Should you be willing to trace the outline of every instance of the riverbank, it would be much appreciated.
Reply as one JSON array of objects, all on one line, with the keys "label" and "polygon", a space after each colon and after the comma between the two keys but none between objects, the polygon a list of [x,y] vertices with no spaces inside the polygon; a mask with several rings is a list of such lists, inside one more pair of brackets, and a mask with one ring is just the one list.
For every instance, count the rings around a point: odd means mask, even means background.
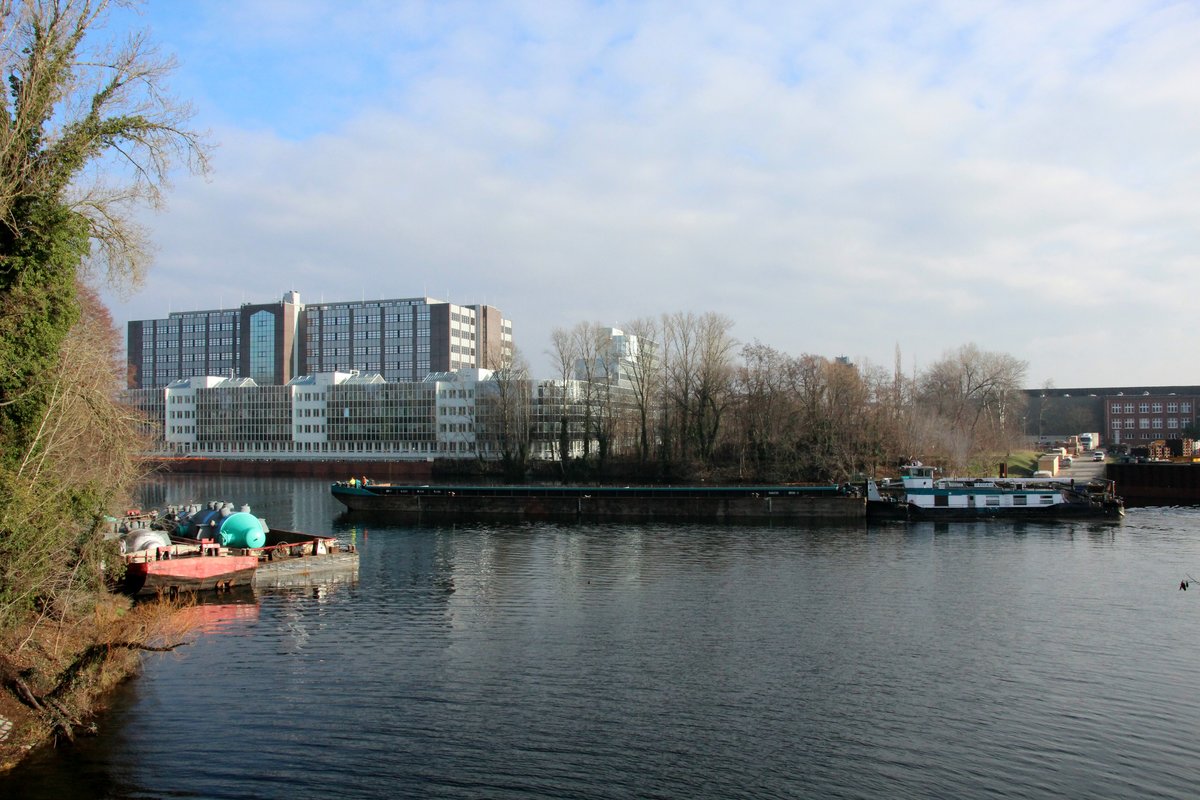
[{"label": "riverbank", "polygon": [[10,770],[39,747],[56,745],[60,740],[94,733],[93,718],[105,708],[106,700],[113,688],[138,673],[141,662],[140,651],[173,649],[182,642],[191,625],[179,604],[155,603],[134,604],[122,595],[104,595],[60,621],[46,616],[33,616],[0,644],[0,773]]}]

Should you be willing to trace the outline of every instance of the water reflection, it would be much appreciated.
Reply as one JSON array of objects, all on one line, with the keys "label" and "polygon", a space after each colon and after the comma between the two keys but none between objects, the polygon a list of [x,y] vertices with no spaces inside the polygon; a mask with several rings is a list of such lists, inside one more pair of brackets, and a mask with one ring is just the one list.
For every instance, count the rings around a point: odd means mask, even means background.
[{"label": "water reflection", "polygon": [[417,527],[344,517],[322,482],[261,482],[227,487],[207,478],[160,488],[162,499],[246,498],[264,516],[355,541],[362,555],[356,580],[254,591],[255,613],[223,623],[181,654],[147,659],[145,674],[101,722],[101,738],[66,753],[45,754],[0,784],[4,797],[548,797],[765,797],[1188,796],[1200,753],[1181,732],[1200,722],[1200,673],[1191,644],[1200,634],[1199,593],[1176,590],[1183,575],[1200,571],[1200,511],[1132,512],[1125,523],[928,523],[874,527],[638,525],[457,525]]},{"label": "water reflection", "polygon": [[258,599],[252,587],[238,587],[230,591],[220,593],[208,592],[191,595],[179,612],[181,625],[187,630],[206,635],[221,633],[257,620],[259,615]]}]

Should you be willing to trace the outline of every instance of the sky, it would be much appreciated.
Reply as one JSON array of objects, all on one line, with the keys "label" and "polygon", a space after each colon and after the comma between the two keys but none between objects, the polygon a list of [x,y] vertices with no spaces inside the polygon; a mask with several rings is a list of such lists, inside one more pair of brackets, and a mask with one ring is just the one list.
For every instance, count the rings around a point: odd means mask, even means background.
[{"label": "sky", "polygon": [[139,27],[180,62],[168,85],[196,108],[193,122],[215,145],[211,176],[176,175],[165,210],[145,217],[155,249],[151,272],[135,295],[106,294],[116,322],[277,300],[293,289],[307,302],[428,296],[461,304],[492,304],[512,320],[516,343],[539,377],[551,376],[550,331],[587,321],[608,326],[679,311],[723,313],[739,343],[761,342],[791,355],[848,356],[857,363],[916,372],[966,343],[1024,360],[1028,387],[1200,384],[1195,305],[1200,291],[1200,8],[1194,2],[568,2],[355,2],[351,0],[152,0],[133,14],[117,9],[105,34]]}]

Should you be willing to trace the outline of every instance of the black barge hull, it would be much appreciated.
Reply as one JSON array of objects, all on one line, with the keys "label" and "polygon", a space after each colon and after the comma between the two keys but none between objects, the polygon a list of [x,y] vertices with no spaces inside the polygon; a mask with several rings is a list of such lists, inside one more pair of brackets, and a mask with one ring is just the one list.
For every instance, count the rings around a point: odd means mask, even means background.
[{"label": "black barge hull", "polygon": [[1042,507],[993,509],[989,508],[963,509],[929,509],[910,504],[872,501],[868,503],[867,516],[870,521],[936,521],[959,522],[991,520],[1055,521],[1074,520],[1120,520],[1125,513],[1121,503],[1108,503],[1101,505],[1064,504]]},{"label": "black barge hull", "polygon": [[383,484],[351,485],[340,483],[332,485],[332,494],[351,511],[427,520],[479,520],[512,521],[543,520],[576,521],[651,521],[756,522],[804,520],[863,520],[866,516],[866,501],[835,486],[731,487],[614,487],[451,486],[395,486]]}]

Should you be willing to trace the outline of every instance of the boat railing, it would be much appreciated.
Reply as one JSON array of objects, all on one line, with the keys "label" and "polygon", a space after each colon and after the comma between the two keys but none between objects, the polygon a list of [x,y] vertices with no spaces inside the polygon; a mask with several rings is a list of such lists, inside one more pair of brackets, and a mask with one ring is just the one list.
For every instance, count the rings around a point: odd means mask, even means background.
[{"label": "boat railing", "polygon": [[173,541],[171,545],[154,547],[123,554],[127,563],[146,563],[184,557],[213,557],[228,554],[230,549],[221,546],[213,540],[201,540],[197,541],[179,542]]}]

